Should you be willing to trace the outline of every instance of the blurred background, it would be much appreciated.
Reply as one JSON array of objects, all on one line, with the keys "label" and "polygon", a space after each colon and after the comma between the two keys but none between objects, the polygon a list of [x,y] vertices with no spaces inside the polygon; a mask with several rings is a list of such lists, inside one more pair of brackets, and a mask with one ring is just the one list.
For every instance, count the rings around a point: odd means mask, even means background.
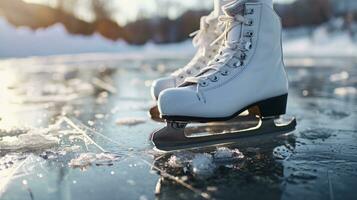
[{"label": "blurred background", "polygon": [[[216,161],[201,159],[215,152],[191,153],[170,157],[156,154],[149,139],[151,133],[165,125],[149,119],[148,110],[155,104],[150,95],[152,80],[162,77],[187,64],[195,50],[188,35],[199,28],[200,17],[213,11],[213,0],[0,0],[0,199],[8,200],[39,199],[94,199],[127,199],[131,200],[166,199],[201,199],[202,194],[208,194],[214,199],[273,199],[337,199],[356,200],[357,178],[357,0],[274,0],[274,8],[282,18],[284,59],[289,79],[289,98],[287,114],[297,117],[298,125],[292,136],[266,140],[254,139],[257,144],[239,146],[219,152],[229,157]],[[228,158],[242,152],[245,158]],[[179,180],[187,186],[178,184],[174,180]]]},{"label": "blurred background", "polygon": [[[133,46],[184,42],[188,40],[188,35],[199,28],[199,20],[202,15],[207,15],[213,8],[213,0],[147,0],[143,1],[137,0],[0,0],[0,57],[16,57],[97,52],[117,52],[126,51]],[[284,28],[284,38],[285,42],[284,49],[287,56],[291,55],[340,56],[350,56],[357,55],[356,47],[357,35],[357,0],[276,0],[274,6],[277,13],[281,16]],[[188,41],[186,48],[192,48]]]}]

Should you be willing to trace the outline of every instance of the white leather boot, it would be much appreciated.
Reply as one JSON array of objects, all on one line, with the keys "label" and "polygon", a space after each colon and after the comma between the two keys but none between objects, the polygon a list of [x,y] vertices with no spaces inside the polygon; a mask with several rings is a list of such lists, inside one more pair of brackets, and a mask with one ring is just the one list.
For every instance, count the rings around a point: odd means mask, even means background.
[{"label": "white leather boot", "polygon": [[198,121],[203,122],[221,120],[226,120],[234,117],[251,106],[258,106],[261,113],[261,117],[267,117],[285,114],[288,89],[288,82],[286,73],[284,68],[281,39],[281,24],[280,19],[273,9],[272,0],[239,0],[224,6],[225,15],[220,18],[226,25],[226,30],[222,35],[225,39],[224,44],[215,57],[197,76],[186,78],[184,83],[178,87],[165,90],[160,94],[158,104],[162,117],[168,120],[183,121]]},{"label": "white leather boot", "polygon": [[218,17],[223,14],[221,7],[226,4],[232,1],[230,0],[214,0],[214,10],[207,16],[202,16],[200,23],[200,29],[192,34],[191,36],[195,35],[193,41],[193,45],[198,48],[197,52],[193,58],[186,66],[175,71],[170,76],[158,79],[154,81],[151,87],[151,94],[154,100],[157,100],[160,92],[168,88],[176,87],[184,82],[185,78],[194,76],[198,74],[202,68],[206,66],[209,61],[216,55],[220,46],[218,42],[213,45],[210,44],[220,36],[223,32],[224,28],[225,27],[218,23]]}]

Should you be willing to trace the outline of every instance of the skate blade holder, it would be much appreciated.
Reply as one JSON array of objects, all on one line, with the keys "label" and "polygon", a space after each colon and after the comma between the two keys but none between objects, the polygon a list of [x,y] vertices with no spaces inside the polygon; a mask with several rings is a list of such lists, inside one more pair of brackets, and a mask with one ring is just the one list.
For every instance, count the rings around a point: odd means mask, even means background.
[{"label": "skate blade holder", "polygon": [[163,152],[191,149],[204,148],[214,146],[221,146],[233,144],[238,146],[241,145],[254,145],[258,142],[261,142],[288,135],[295,130],[296,124],[295,118],[286,116],[280,117],[259,118],[249,115],[244,118],[240,117],[239,120],[232,119],[232,120],[221,122],[212,122],[203,124],[197,123],[187,125],[187,122],[167,122],[167,126],[152,134],[151,140],[155,146],[155,149]]}]

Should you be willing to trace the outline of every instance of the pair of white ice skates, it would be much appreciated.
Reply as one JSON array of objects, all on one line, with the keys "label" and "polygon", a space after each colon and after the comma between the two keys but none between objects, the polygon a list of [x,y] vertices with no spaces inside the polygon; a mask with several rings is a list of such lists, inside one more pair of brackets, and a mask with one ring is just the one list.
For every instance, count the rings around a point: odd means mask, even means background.
[{"label": "pair of white ice skates", "polygon": [[[274,133],[288,132],[294,130],[296,123],[294,118],[283,124],[277,124],[276,120],[281,115],[285,114],[288,94],[288,82],[286,73],[284,68],[281,37],[281,21],[273,9],[272,0],[235,0],[222,7],[224,14],[217,18],[212,15],[202,18],[201,27],[193,42],[199,46],[199,50],[189,64],[175,72],[171,76],[154,81],[152,88],[152,95],[158,102],[158,110],[161,118],[167,121],[167,126],[153,134],[151,138],[156,148],[166,151],[187,148],[236,142],[245,137]],[[227,128],[219,133],[203,136],[190,136],[194,131],[185,131],[186,125],[191,122],[212,123]],[[246,110],[259,122],[253,127],[238,129],[237,121],[247,125],[247,120],[239,115]],[[230,121],[230,125],[219,123],[218,121]],[[155,108],[150,111],[155,115]]]}]

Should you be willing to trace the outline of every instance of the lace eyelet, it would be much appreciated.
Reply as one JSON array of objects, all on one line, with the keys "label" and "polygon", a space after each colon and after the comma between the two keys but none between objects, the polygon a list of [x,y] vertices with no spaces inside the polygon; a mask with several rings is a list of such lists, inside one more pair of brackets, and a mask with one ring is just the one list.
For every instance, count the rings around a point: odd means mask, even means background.
[{"label": "lace eyelet", "polygon": [[216,76],[212,76],[214,77],[209,79],[213,82],[217,82],[219,79],[219,77],[215,75]]},{"label": "lace eyelet", "polygon": [[253,24],[253,20],[252,19],[248,19],[247,25],[250,26],[254,25]]},{"label": "lace eyelet", "polygon": [[252,47],[252,43],[251,42],[247,42],[245,45],[245,48],[246,50],[250,50]]},{"label": "lace eyelet", "polygon": [[244,36],[247,37],[253,37],[253,31],[249,31],[245,32]]},{"label": "lace eyelet", "polygon": [[184,79],[184,76],[180,75],[182,76],[179,76],[180,79]]},{"label": "lace eyelet", "polygon": [[241,61],[239,61],[233,64],[234,69],[235,68],[237,68],[241,66]]},{"label": "lace eyelet", "polygon": [[248,14],[254,14],[254,9],[252,8],[248,8],[250,9],[245,9],[245,12],[243,13]]},{"label": "lace eyelet", "polygon": [[245,53],[241,53],[240,56],[241,60],[245,60],[246,56],[246,54]]},{"label": "lace eyelet", "polygon": [[225,70],[220,72],[222,76],[226,76],[230,73],[229,72],[228,70]]},{"label": "lace eyelet", "polygon": [[219,62],[221,60],[217,58],[216,60],[215,58],[215,62]]},{"label": "lace eyelet", "polygon": [[202,87],[204,87],[208,86],[208,82],[206,81],[202,81],[199,85]]}]

